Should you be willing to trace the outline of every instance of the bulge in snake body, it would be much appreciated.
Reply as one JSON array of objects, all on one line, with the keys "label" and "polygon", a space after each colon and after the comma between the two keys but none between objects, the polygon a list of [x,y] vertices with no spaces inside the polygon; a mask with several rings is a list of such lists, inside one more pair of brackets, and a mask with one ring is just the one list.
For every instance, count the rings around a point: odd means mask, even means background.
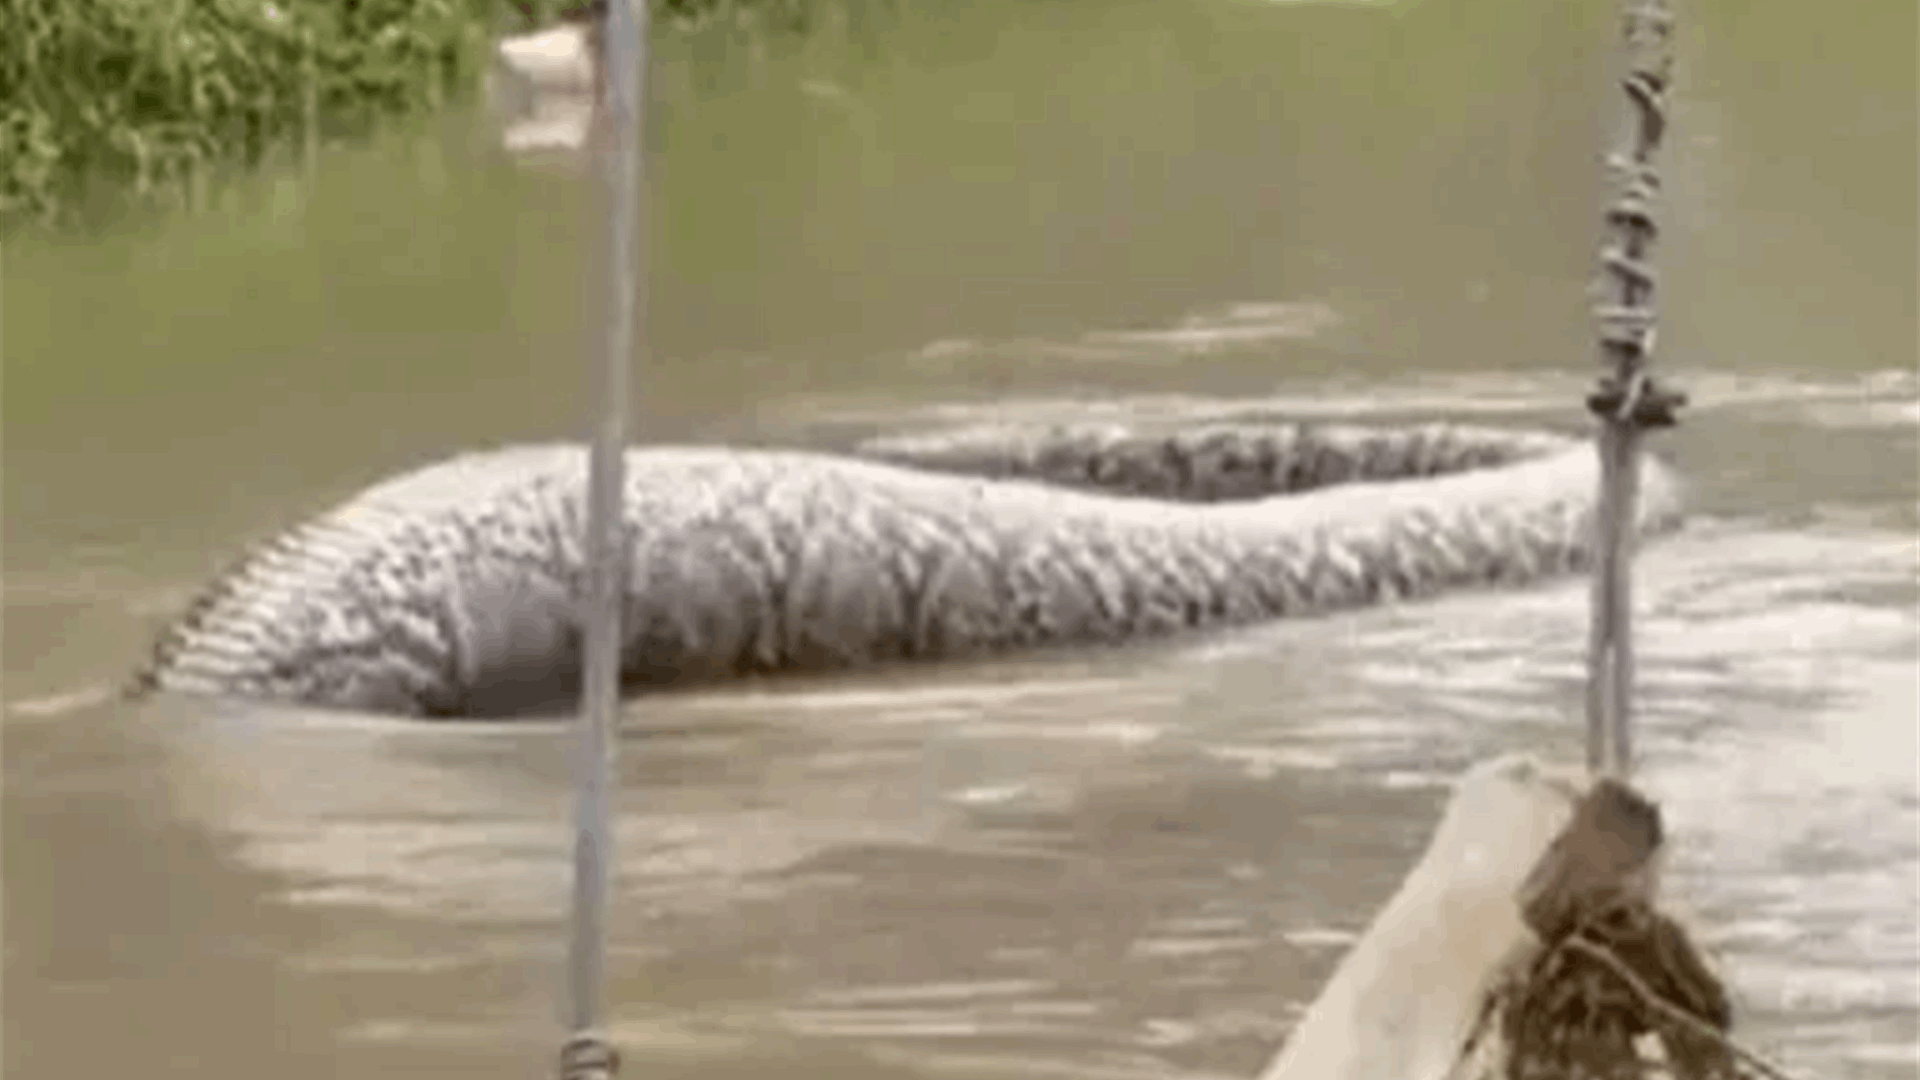
[{"label": "bulge in snake body", "polygon": [[[1524,583],[1586,565],[1598,474],[1593,444],[1548,434],[1441,425],[1384,429],[1276,424],[1149,431],[1124,427],[978,428],[867,442],[850,454],[720,448],[630,448],[626,458],[623,681],[635,687],[1119,640],[1350,608],[1464,587]],[[280,700],[417,716],[504,716],[559,708],[577,693],[582,649],[574,602],[583,584],[584,446],[529,445],[463,455],[387,481],[260,547],[211,583],[163,634],[131,687]],[[1662,462],[1642,462],[1637,529],[1657,533],[1679,522],[1679,484]]]}]

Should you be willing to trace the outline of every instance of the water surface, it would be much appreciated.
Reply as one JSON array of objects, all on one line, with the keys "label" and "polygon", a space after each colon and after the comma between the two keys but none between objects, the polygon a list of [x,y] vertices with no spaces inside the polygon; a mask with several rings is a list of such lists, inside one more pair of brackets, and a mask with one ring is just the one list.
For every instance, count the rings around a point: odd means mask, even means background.
[{"label": "water surface", "polygon": [[[326,156],[313,183],[269,173],[191,214],[63,241],[18,238],[5,249],[5,1044],[9,1073],[528,1076],[556,1047],[569,805],[565,733],[554,725],[418,725],[252,704],[99,700],[197,584],[245,546],[384,475],[468,447],[580,431],[589,249],[578,176],[513,168],[485,151],[477,122],[454,118]],[[829,24],[795,47],[668,42],[656,80],[655,289],[638,404],[648,440],[839,445],[860,434],[972,419],[1148,415],[1470,420],[1580,429],[1600,142],[1619,105],[1604,81],[1611,29],[1605,7],[1427,0],[1411,6],[984,2],[920,21]],[[1577,756],[1585,585],[1570,581],[1154,645],[758,684],[637,700],[625,712],[612,966],[615,1034],[634,1076],[1251,1076],[1424,845],[1450,777],[1480,756],[1517,748]],[[1675,844],[1667,889],[1727,974],[1747,1039],[1809,1074],[1882,1078],[1920,1074],[1917,445],[1914,12],[1733,4],[1683,9],[1680,97],[1669,162],[1662,359],[1697,404],[1660,444],[1692,481],[1696,521],[1639,558],[1643,783],[1663,803]]]}]

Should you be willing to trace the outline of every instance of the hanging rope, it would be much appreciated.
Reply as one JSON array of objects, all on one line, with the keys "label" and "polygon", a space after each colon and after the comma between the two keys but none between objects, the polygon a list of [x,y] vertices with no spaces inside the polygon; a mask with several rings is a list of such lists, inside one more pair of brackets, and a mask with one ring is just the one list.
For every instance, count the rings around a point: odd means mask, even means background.
[{"label": "hanging rope", "polygon": [[1685,396],[1660,388],[1644,369],[1654,350],[1656,334],[1655,274],[1649,261],[1658,231],[1654,213],[1661,182],[1653,160],[1666,129],[1672,18],[1664,0],[1630,1],[1622,26],[1629,66],[1622,84],[1632,107],[1625,148],[1609,156],[1608,163],[1619,184],[1604,213],[1606,235],[1600,255],[1610,295],[1596,307],[1602,358],[1609,368],[1586,403],[1600,421],[1601,488],[1597,511],[1587,698],[1589,772],[1623,779],[1631,769],[1630,725],[1633,658],[1631,643],[1631,522],[1636,511],[1640,442],[1646,430],[1672,425]]},{"label": "hanging rope", "polygon": [[569,1037],[560,1054],[560,1080],[609,1080],[618,1069],[618,1055],[602,1034],[609,866],[614,850],[610,829],[612,774],[619,701],[621,612],[626,561],[623,503],[628,368],[632,360],[637,307],[646,287],[639,252],[642,153],[640,138],[646,51],[646,0],[613,0],[597,4],[597,33],[589,35],[590,55],[597,52],[597,104],[591,151],[598,159],[606,219],[605,301],[602,350],[593,367],[597,407],[589,468],[586,546],[585,651],[579,743],[572,932],[569,951]]}]

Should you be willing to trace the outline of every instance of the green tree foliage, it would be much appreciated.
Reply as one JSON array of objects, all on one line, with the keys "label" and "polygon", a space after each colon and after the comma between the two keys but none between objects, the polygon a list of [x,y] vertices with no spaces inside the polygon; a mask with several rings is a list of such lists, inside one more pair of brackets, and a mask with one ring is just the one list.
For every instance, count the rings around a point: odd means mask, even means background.
[{"label": "green tree foliage", "polygon": [[[149,195],[178,192],[196,172],[218,165],[254,163],[275,146],[362,134],[380,121],[428,110],[476,85],[493,34],[545,24],[582,0],[0,0],[0,230],[22,221],[61,222],[95,189]],[[783,29],[803,26],[810,0],[653,0],[659,22],[684,27],[728,19]]]},{"label": "green tree foliage", "polygon": [[60,218],[85,188],[130,186],[137,194],[175,188],[194,171],[216,162],[257,160],[268,148],[317,127],[316,135],[345,133],[438,102],[449,89],[472,77],[499,0],[0,0],[0,220]]}]

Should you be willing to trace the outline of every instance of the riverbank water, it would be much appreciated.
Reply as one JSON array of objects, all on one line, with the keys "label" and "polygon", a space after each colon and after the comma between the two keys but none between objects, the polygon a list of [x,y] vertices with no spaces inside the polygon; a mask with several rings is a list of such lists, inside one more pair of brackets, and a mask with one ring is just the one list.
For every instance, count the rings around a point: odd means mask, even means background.
[{"label": "riverbank water", "polygon": [[[6,1074],[373,1075],[523,1077],[552,1066],[564,936],[570,743],[555,726],[414,726],[248,705],[100,702],[166,616],[243,547],[386,475],[467,448],[583,431],[589,178],[513,167],[453,113],[232,185],[204,207],[73,240],[10,238],[5,251],[0,546]],[[786,56],[663,42],[655,86],[654,294],[635,407],[641,440],[840,446],[860,434],[959,420],[1148,414],[1451,419],[1579,429],[1593,366],[1586,306],[1599,204],[1597,154],[1620,105],[1603,72],[1615,34],[1607,6],[1430,0],[1406,6],[984,2],[878,39],[826,27]],[[624,1076],[1253,1077],[1425,843],[1449,776],[1477,758],[1516,748],[1578,758],[1586,590],[1573,580],[1157,646],[639,699],[625,713],[611,976]],[[1920,649],[1914,18],[1910,5],[1685,4],[1661,266],[1664,369],[1696,402],[1658,444],[1691,483],[1695,525],[1640,556],[1643,785],[1664,804],[1675,864],[1664,886],[1726,973],[1744,1038],[1809,1076],[1909,1080],[1920,1073],[1915,657]]]}]

